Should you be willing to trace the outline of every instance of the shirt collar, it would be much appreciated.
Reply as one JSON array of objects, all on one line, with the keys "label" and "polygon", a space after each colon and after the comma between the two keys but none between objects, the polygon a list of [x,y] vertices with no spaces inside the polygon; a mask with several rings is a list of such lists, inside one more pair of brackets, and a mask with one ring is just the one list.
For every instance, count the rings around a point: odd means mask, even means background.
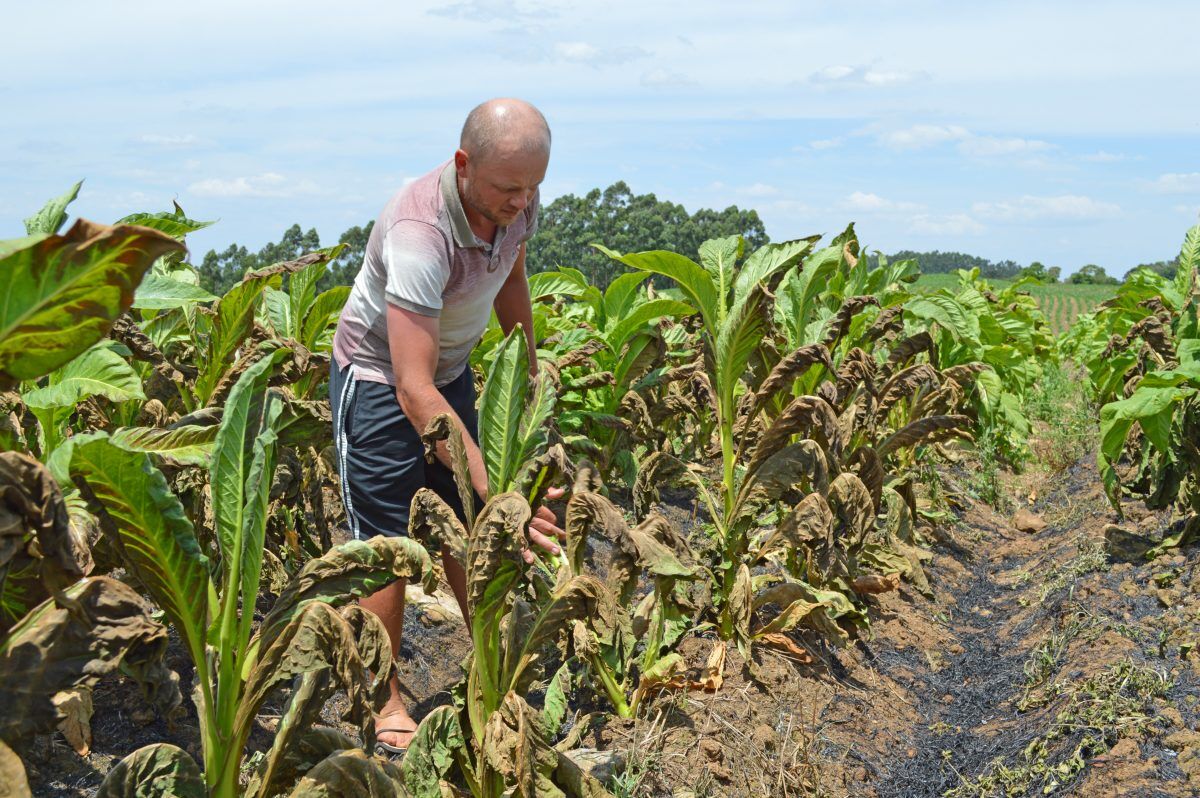
[{"label": "shirt collar", "polygon": [[458,189],[456,168],[453,159],[443,169],[440,178],[440,186],[445,204],[448,210],[450,224],[455,242],[458,247],[469,247],[490,249],[490,245],[479,238],[472,230],[464,210]]}]

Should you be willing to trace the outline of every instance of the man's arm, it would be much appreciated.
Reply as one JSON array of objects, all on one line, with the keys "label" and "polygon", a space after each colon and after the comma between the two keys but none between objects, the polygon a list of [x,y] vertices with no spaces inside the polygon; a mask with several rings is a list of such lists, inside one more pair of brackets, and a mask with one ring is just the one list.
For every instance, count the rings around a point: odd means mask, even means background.
[{"label": "man's arm", "polygon": [[[439,353],[439,320],[435,317],[425,316],[399,307],[388,302],[387,307],[387,322],[389,349],[396,382],[396,396],[401,409],[418,433],[424,432],[432,418],[441,413],[449,414],[462,435],[472,485],[477,494],[486,500],[488,496],[487,471],[478,443],[466,431],[461,419],[438,390],[433,381]],[[528,539],[557,555],[559,547],[555,538],[563,539],[566,533],[557,526],[555,517],[544,507],[540,507],[530,524]],[[436,456],[448,468],[453,468],[446,441],[437,443]],[[527,550],[522,554],[527,563],[533,560],[533,554]],[[554,493],[550,498],[561,496],[562,490],[552,489]],[[526,302],[528,306],[528,293],[526,289]]]},{"label": "man's arm", "polygon": [[536,374],[537,370],[536,346],[533,327],[531,300],[525,268],[526,252],[526,243],[521,243],[515,263],[509,275],[497,294],[493,306],[503,331],[507,335],[517,323],[521,324],[526,336],[530,358],[530,375]]},{"label": "man's arm", "polygon": [[[466,431],[461,419],[433,383],[439,352],[439,320],[394,305],[389,302],[387,306],[388,343],[396,385],[396,396],[402,411],[419,434],[423,433],[432,419],[440,413],[449,414],[462,435],[472,484],[476,492],[486,500],[488,495],[486,469],[481,452],[476,442]],[[444,441],[437,443],[436,457],[449,468],[453,468],[448,448]]]}]

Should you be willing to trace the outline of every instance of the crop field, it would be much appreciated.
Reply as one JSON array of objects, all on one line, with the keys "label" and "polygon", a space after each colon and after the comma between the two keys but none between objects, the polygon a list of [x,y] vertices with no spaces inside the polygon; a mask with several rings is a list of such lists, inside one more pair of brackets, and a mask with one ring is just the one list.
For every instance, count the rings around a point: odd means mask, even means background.
[{"label": "crop field", "polygon": [[[696,253],[603,251],[622,271],[603,289],[572,267],[530,275],[535,351],[521,329],[489,328],[472,354],[487,497],[476,501],[460,426],[443,414],[422,432],[428,455],[451,465],[463,513],[426,488],[414,497],[407,536],[352,540],[341,503],[328,390],[332,337],[349,288],[316,289],[340,245],[248,273],[220,297],[201,289],[184,241],[205,225],[176,208],[102,223],[68,217],[78,186],[26,220],[28,236],[0,244],[0,636],[0,795],[151,797],[854,796],[1194,795],[1200,774],[1200,606],[1194,545],[1200,526],[1200,225],[1186,232],[1175,280],[1144,272],[1115,287],[991,284],[975,275],[922,277],[915,262],[871,265],[851,225],[837,236],[770,243],[751,252],[740,235],[706,241]],[[396,673],[421,724],[403,754],[376,748],[374,721]],[[394,660],[384,625],[359,600],[404,579],[410,596],[402,656]],[[542,507],[556,513],[567,533],[560,548],[526,560],[530,519]],[[449,598],[443,553],[466,569],[466,614]]]},{"label": "crop field", "polygon": [[[1092,312],[1101,303],[1113,297],[1117,286],[1061,283],[1050,284],[1030,284],[1026,290],[1038,301],[1038,306],[1055,334],[1063,334],[1080,314]],[[916,284],[917,288],[924,290],[952,289],[958,282],[957,276],[950,274],[928,274],[920,277]],[[1012,281],[1002,280],[993,280],[994,285],[999,288],[1007,287]]]}]

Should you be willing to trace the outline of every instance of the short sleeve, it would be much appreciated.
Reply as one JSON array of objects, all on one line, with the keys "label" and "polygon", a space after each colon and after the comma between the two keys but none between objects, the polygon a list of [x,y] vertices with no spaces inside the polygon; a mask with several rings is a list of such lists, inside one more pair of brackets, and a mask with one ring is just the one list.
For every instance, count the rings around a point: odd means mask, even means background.
[{"label": "short sleeve", "polygon": [[533,198],[525,209],[526,217],[526,229],[521,239],[522,243],[531,239],[537,233],[540,204],[540,190],[535,193]]},{"label": "short sleeve", "polygon": [[435,227],[427,223],[413,220],[400,220],[385,233],[383,255],[386,272],[386,298],[392,304],[422,315],[436,317],[440,315],[442,307],[442,295],[450,275],[449,255],[444,235]]}]

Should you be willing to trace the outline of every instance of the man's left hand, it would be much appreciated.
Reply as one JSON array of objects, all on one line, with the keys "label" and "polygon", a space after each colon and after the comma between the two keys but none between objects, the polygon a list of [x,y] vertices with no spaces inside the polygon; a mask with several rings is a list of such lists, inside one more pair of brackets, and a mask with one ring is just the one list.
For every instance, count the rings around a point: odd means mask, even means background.
[{"label": "man's left hand", "polygon": [[[564,530],[557,526],[557,519],[554,513],[543,504],[537,510],[529,525],[528,532],[528,539],[552,554],[557,555],[560,550],[560,542],[565,540],[566,534]],[[548,488],[545,496],[545,500],[553,500],[561,498],[565,493],[564,488]],[[522,551],[522,556],[526,564],[532,564],[535,558],[534,552],[527,548]]]}]

